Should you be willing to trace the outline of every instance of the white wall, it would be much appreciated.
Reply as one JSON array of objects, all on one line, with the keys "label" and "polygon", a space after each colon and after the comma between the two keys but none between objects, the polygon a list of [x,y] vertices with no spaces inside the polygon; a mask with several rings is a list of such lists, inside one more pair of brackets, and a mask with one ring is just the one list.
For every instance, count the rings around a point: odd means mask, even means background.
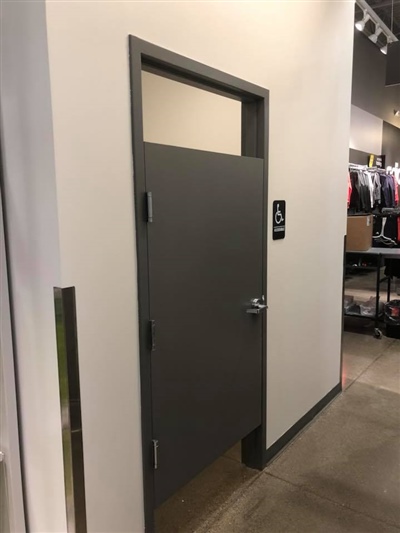
[{"label": "white wall", "polygon": [[61,433],[53,295],[53,286],[61,284],[58,235],[57,207],[53,146],[53,138],[46,33],[45,4],[40,2],[2,2],[1,9],[2,36],[1,45],[1,105],[4,158],[5,189],[10,247],[10,264],[15,322],[16,352],[18,366],[24,469],[30,532],[45,533],[66,531]]},{"label": "white wall", "polygon": [[[31,531],[65,531],[65,516],[61,474],[59,415],[56,399],[56,359],[47,289],[49,284],[76,285],[88,525],[89,532],[143,532],[136,271],[130,118],[128,34],[132,34],[262,86],[271,90],[269,200],[287,199],[288,220],[286,240],[269,243],[268,278],[268,446],[274,442],[339,382],[343,238],[346,224],[346,180],[350,118],[350,97],[354,4],[342,2],[109,2],[47,2],[47,17],[62,274],[56,259],[33,271],[41,289],[28,299],[28,310],[18,316],[20,332],[27,331],[25,342],[21,335],[25,397],[23,407],[27,441],[35,443],[26,467],[28,492],[35,491],[41,475],[40,492],[30,495]],[[12,215],[16,229],[19,215],[40,222],[49,217],[52,223],[40,227],[39,247],[31,245],[29,259],[35,265],[57,249],[55,213],[36,213],[29,202]],[[29,113],[43,111],[43,102],[28,111],[27,126],[15,140],[31,137],[31,148],[20,147],[23,162],[35,149],[38,158],[52,143],[36,145]],[[32,200],[55,206],[53,183]],[[35,336],[26,315],[31,305],[35,307],[39,329]],[[41,177],[34,174],[33,183],[39,187],[53,172],[49,165]],[[18,249],[14,249],[15,270],[23,280],[22,266],[17,267]],[[35,77],[45,80],[47,75],[41,66]],[[42,428],[39,422],[44,405],[47,409]],[[26,82],[19,97],[26,102]],[[31,81],[29,89],[36,92],[38,81]],[[47,86],[42,97],[48,101]],[[26,66],[26,76],[34,73]],[[30,55],[26,49],[21,61]],[[24,198],[24,189],[17,196]]]},{"label": "white wall", "polygon": [[0,465],[0,532],[5,533],[25,533],[25,523],[22,486],[21,462],[17,413],[15,371],[12,341],[8,276],[6,260],[5,233],[4,235],[2,200],[0,190],[0,450],[5,455]]},{"label": "white wall", "polygon": [[48,2],[47,12],[54,119],[56,165],[59,200],[63,285],[74,284],[77,289],[88,521],[90,531],[141,531],[143,526],[141,480],[139,379],[135,242],[134,234],[128,50],[128,34],[132,34],[265,87],[271,90],[270,199],[287,199],[288,223],[286,240],[270,244],[268,270],[268,442],[269,446],[339,382],[343,238],[346,218],[346,179],[348,152],[353,25],[353,3],[309,2],[232,3],[170,2]]},{"label": "white wall", "polygon": [[372,154],[381,154],[382,150],[383,126],[383,120],[361,109],[356,106],[352,105],[351,110],[350,148],[366,152]]}]

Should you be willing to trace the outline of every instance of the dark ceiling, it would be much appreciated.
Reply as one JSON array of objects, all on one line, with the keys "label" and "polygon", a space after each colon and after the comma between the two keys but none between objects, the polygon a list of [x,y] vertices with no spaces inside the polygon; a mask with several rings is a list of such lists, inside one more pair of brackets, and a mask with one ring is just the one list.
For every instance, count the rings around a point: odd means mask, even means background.
[{"label": "dark ceiling", "polygon": [[[400,41],[400,0],[367,0],[371,7],[387,26],[392,31]],[[375,33],[375,27],[372,22],[368,22],[364,31],[368,35]],[[362,19],[363,13],[360,7],[356,6],[355,17],[356,21]],[[378,42],[382,45],[387,43],[385,37],[381,34]],[[393,22],[392,19],[392,6],[393,8]]]}]

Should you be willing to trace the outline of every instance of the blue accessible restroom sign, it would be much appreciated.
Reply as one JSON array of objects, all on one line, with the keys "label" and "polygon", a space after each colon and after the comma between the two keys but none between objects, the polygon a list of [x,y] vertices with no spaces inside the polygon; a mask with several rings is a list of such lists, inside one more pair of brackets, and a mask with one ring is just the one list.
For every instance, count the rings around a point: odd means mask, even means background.
[{"label": "blue accessible restroom sign", "polygon": [[273,240],[283,239],[285,238],[286,220],[286,201],[282,200],[278,200],[273,202]]}]

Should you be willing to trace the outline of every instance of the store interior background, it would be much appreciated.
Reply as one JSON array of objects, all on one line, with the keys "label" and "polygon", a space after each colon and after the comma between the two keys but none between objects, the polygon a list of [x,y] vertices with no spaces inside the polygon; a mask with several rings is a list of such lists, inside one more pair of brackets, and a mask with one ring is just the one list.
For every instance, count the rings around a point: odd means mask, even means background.
[{"label": "store interior background", "polygon": [[[268,281],[267,441],[269,447],[340,382],[342,311],[343,243],[346,230],[346,200],[349,147],[353,150],[377,154],[396,149],[400,125],[389,111],[399,93],[381,88],[384,56],[362,35],[355,35],[354,77],[352,89],[354,6],[351,2],[277,2],[215,3],[36,2],[3,4],[2,48],[3,74],[1,99],[5,158],[5,189],[10,240],[10,263],[15,313],[24,478],[30,531],[66,531],[66,518],[53,297],[53,286],[76,286],[77,300],[88,531],[144,531],[140,413],[140,389],[135,237],[133,194],[128,39],[130,34],[270,89],[269,202],[282,198],[287,201],[287,236],[283,242],[269,242]],[[214,150],[223,139],[221,150],[236,154],[238,114],[235,105],[229,105],[225,116],[214,98],[206,103],[209,110],[218,105],[221,131],[230,123],[230,135],[204,135],[214,114],[197,116],[196,139],[183,135],[189,143],[211,142]],[[182,145],[182,136],[174,141],[163,127],[175,118],[168,113],[160,124],[151,116],[160,81],[145,75],[145,134],[148,140],[165,139]],[[180,111],[189,119],[188,109]]]},{"label": "store interior background", "polygon": [[368,158],[370,154],[379,155],[386,154],[386,166],[393,166],[396,162],[400,164],[400,116],[395,116],[394,110],[400,110],[400,86],[385,87],[386,75],[386,56],[381,53],[379,46],[371,42],[364,33],[355,31],[354,40],[354,51],[352,97],[351,118],[350,151],[349,162],[359,164],[368,164]]}]

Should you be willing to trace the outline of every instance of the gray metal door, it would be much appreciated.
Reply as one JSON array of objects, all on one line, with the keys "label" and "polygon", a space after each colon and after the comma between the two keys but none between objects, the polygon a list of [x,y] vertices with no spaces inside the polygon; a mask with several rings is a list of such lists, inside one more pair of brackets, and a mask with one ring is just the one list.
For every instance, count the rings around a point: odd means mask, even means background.
[{"label": "gray metal door", "polygon": [[148,243],[150,314],[153,321],[152,386],[153,433],[156,442],[155,501],[158,505],[234,444],[261,425],[262,407],[262,327],[263,315],[251,307],[251,300],[262,297],[263,278],[263,159],[243,157],[145,143],[145,166],[147,190],[152,193],[153,221],[148,224]]}]

